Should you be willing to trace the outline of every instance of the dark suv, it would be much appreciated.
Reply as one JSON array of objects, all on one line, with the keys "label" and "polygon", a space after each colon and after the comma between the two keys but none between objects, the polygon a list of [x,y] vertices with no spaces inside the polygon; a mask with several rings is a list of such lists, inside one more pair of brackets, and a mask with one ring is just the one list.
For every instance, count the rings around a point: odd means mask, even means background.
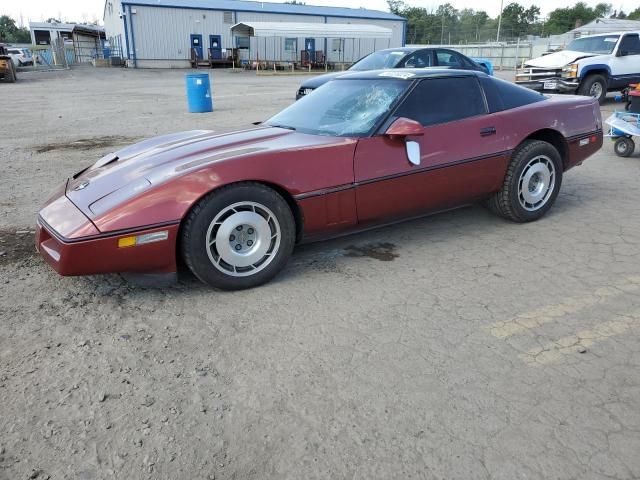
[{"label": "dark suv", "polygon": [[[364,57],[350,67],[347,71],[363,71],[383,69],[404,68],[448,67],[458,69],[479,71],[489,74],[493,74],[491,65],[485,60],[480,64],[460,53],[446,48],[435,48],[404,47],[381,50]],[[296,100],[306,95],[327,82],[345,73],[341,71],[322,75],[306,80],[299,88],[296,94]]]}]

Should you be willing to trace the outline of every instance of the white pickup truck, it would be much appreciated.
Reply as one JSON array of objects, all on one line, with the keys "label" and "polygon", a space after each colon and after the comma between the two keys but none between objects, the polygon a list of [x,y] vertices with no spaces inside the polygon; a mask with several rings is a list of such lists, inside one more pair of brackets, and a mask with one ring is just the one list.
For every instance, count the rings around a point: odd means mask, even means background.
[{"label": "white pickup truck", "polygon": [[523,67],[516,71],[516,83],[535,90],[553,93],[575,93],[596,98],[602,103],[608,91],[621,91],[631,83],[640,82],[640,32],[618,32],[582,37],[574,40],[563,50],[524,62]]}]

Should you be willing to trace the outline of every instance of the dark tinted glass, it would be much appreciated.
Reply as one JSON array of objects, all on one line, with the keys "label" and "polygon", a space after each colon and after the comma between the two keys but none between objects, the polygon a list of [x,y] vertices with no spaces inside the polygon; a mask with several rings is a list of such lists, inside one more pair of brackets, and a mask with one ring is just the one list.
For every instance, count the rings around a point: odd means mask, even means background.
[{"label": "dark tinted glass", "polygon": [[484,90],[487,103],[490,113],[498,112],[504,110],[503,103],[498,90],[496,83],[493,78],[487,77],[481,77],[480,80],[482,86]]},{"label": "dark tinted glass", "polygon": [[406,117],[417,121],[426,126],[449,122],[486,113],[484,101],[479,85],[475,77],[454,77],[450,78],[425,79],[421,81],[396,111],[395,116],[400,117]]},{"label": "dark tinted glass", "polygon": [[[494,85],[502,104],[501,110],[505,110],[515,108],[537,102],[546,100],[546,97],[539,93],[534,91],[494,77],[492,77],[484,80],[493,82]],[[486,88],[485,92],[489,98],[490,89]]]},{"label": "dark tinted glass", "polygon": [[464,68],[465,66],[461,56],[455,52],[447,50],[437,50],[437,60],[439,66],[444,66],[454,68]]},{"label": "dark tinted glass", "polygon": [[640,54],[640,39],[638,34],[626,34],[623,38],[621,42],[618,50],[626,55],[636,55]]},{"label": "dark tinted glass", "polygon": [[421,50],[411,54],[404,60],[400,66],[404,68],[421,68],[428,67],[432,66],[432,56],[430,50]]}]

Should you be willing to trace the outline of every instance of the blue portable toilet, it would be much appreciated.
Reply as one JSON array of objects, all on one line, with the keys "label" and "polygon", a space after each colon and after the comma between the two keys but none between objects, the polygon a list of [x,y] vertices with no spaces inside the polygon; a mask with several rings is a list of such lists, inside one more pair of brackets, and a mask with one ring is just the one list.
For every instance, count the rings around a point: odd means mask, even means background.
[{"label": "blue portable toilet", "polygon": [[205,73],[200,73],[196,74],[186,74],[186,89],[189,113],[201,113],[213,111],[213,106],[210,83],[209,74]]}]

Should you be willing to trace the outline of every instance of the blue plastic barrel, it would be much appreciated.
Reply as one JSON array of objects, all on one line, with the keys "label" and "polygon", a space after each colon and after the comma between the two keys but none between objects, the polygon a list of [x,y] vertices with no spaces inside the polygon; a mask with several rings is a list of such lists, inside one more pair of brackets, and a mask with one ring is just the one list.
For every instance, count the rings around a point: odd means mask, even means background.
[{"label": "blue plastic barrel", "polygon": [[213,105],[210,84],[209,75],[206,73],[200,73],[196,74],[186,74],[186,89],[189,112],[194,113],[213,112]]}]

